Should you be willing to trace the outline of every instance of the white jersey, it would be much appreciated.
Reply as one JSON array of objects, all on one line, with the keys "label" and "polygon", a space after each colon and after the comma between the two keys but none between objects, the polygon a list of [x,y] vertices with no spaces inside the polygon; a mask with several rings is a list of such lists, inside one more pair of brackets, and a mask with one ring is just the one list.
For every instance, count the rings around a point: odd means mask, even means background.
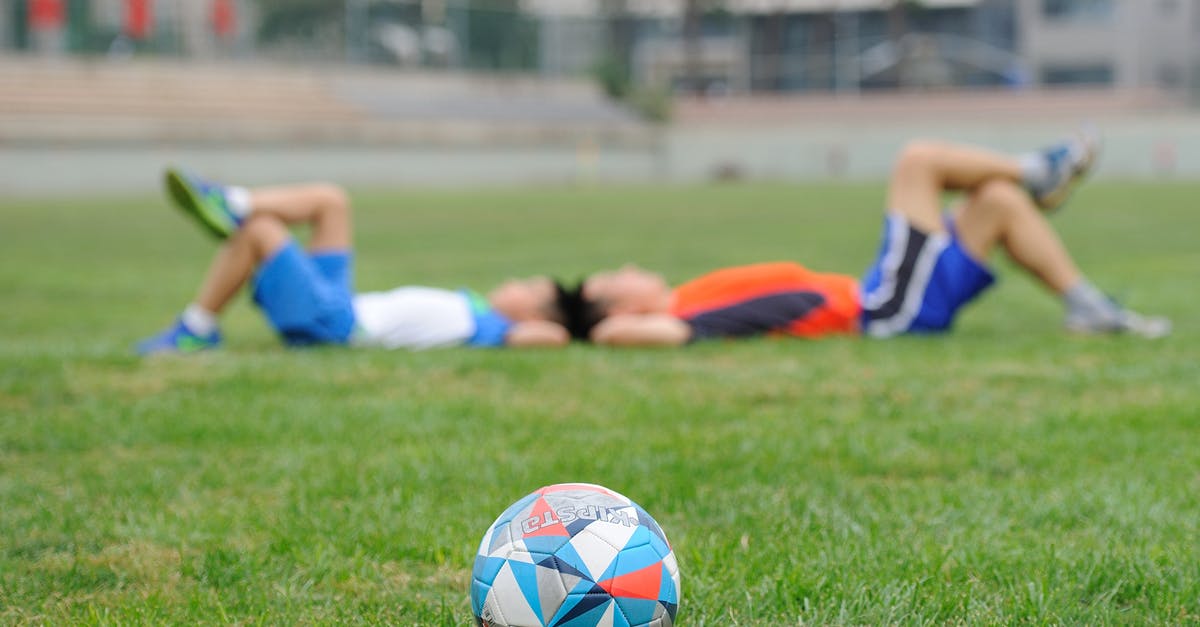
[{"label": "white jersey", "polygon": [[463,345],[469,343],[477,331],[477,319],[469,296],[464,292],[416,286],[398,288],[388,291],[357,294],[352,302],[358,326],[350,341],[352,345],[393,349],[405,348],[416,350]]}]

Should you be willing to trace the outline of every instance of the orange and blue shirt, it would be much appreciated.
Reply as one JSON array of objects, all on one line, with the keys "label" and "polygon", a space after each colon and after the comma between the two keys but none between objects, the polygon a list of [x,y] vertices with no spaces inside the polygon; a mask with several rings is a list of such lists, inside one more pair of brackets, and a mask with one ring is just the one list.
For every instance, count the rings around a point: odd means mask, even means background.
[{"label": "orange and blue shirt", "polygon": [[726,268],[704,275],[675,288],[670,313],[689,324],[692,330],[692,340],[773,335],[812,338],[831,334],[858,333],[861,310],[861,299],[858,280],[848,275],[814,272],[793,262],[774,262]]}]

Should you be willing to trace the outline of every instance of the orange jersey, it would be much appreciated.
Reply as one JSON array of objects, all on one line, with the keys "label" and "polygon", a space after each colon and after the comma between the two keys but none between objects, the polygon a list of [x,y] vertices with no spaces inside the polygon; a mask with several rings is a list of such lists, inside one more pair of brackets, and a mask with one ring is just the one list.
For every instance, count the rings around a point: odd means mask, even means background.
[{"label": "orange jersey", "polygon": [[778,334],[809,338],[836,333],[858,332],[861,303],[857,279],[846,275],[813,272],[793,262],[774,262],[727,268],[704,275],[676,288],[670,313],[689,323],[693,331],[693,339]]}]

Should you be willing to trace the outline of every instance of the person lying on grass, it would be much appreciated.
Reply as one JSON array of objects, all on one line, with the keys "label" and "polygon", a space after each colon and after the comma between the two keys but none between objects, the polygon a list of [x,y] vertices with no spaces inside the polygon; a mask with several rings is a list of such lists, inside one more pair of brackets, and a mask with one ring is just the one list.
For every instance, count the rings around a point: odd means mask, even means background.
[{"label": "person lying on grass", "polygon": [[[164,180],[173,201],[222,242],[194,299],[170,327],[136,345],[138,354],[189,353],[220,346],[218,318],[244,285],[251,283],[254,300],[285,344],[296,346],[323,344],[418,349],[458,345],[481,346],[561,346],[570,342],[559,301],[566,294],[554,280],[543,276],[507,281],[484,297],[465,290],[456,291],[412,286],[381,292],[354,294],[352,284],[353,267],[351,209],[345,191],[332,184],[309,184],[253,189],[215,184],[175,170],[167,170]],[[289,233],[289,225],[310,225],[311,235],[307,251],[302,249]]]},{"label": "person lying on grass", "polygon": [[[928,141],[913,142],[900,153],[890,180],[881,251],[861,282],[848,275],[819,273],[787,261],[722,269],[671,289],[661,276],[634,266],[589,275],[579,288],[583,300],[568,312],[572,334],[606,345],[680,345],[701,339],[771,334],[806,337],[838,333],[859,333],[874,337],[949,331],[958,310],[995,282],[986,262],[993,248],[1002,247],[1015,262],[1064,302],[1066,329],[1085,334],[1127,333],[1152,338],[1167,335],[1172,327],[1167,319],[1141,316],[1118,305],[1086,280],[1043,213],[1058,208],[1094,163],[1099,143],[1088,133],[1040,151],[1013,158],[975,147]],[[943,213],[942,193],[948,191],[962,192],[963,201]]]}]

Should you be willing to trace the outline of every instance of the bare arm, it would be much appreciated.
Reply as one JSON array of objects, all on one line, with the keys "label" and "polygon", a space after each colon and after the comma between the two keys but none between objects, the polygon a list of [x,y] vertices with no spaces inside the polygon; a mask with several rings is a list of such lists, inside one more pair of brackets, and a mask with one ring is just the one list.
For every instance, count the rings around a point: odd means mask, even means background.
[{"label": "bare arm", "polygon": [[559,347],[566,346],[570,341],[570,335],[562,325],[547,321],[536,320],[515,323],[509,330],[505,337],[505,346],[518,348],[533,347]]},{"label": "bare arm", "polygon": [[685,344],[691,339],[692,333],[691,327],[680,319],[663,314],[612,315],[600,323],[592,330],[591,338],[595,344],[614,346],[677,346]]}]

